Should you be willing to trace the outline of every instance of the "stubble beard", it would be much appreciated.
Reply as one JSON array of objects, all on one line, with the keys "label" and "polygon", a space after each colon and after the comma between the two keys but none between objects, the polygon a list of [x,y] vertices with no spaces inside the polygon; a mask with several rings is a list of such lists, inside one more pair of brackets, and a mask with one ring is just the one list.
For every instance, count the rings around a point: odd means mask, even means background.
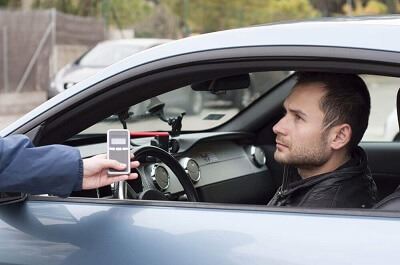
[{"label": "stubble beard", "polygon": [[327,140],[324,133],[318,141],[314,142],[315,144],[307,146],[302,145],[301,143],[297,145],[291,145],[289,148],[289,153],[284,156],[283,153],[281,157],[278,150],[275,151],[274,156],[275,160],[280,163],[286,165],[292,166],[298,168],[308,169],[322,166],[324,164],[328,161],[329,157],[327,150]]}]

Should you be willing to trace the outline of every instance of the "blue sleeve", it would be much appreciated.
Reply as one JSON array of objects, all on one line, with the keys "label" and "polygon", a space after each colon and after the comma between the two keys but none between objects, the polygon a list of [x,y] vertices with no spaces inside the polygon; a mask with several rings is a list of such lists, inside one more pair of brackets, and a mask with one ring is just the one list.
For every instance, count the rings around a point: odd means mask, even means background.
[{"label": "blue sleeve", "polygon": [[61,145],[52,145],[40,147],[34,147],[29,138],[23,135],[14,135],[4,138],[0,138],[0,191],[7,192],[21,192],[35,194],[51,194],[66,197],[74,190],[80,190],[82,186],[83,170],[83,163],[78,149],[72,147]]}]

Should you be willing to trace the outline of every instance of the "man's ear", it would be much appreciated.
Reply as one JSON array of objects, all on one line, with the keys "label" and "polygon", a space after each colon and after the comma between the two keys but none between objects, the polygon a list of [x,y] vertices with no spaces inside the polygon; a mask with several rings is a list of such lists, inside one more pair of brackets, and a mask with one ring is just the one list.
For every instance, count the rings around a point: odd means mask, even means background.
[{"label": "man's ear", "polygon": [[337,150],[341,149],[342,148],[348,144],[352,136],[352,130],[350,125],[348,124],[340,124],[331,128],[330,137],[330,145],[332,149]]}]

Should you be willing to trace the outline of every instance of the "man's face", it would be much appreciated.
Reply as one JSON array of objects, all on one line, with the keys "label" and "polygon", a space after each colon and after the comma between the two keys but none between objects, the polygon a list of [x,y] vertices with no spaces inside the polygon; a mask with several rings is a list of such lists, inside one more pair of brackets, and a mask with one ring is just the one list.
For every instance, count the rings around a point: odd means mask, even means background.
[{"label": "man's face", "polygon": [[310,83],[296,86],[284,102],[285,115],[278,123],[274,125],[273,130],[276,135],[276,150],[274,154],[275,160],[281,163],[291,165],[300,168],[310,168],[320,166],[328,161],[330,150],[328,142],[328,134],[324,131],[323,124],[324,114],[319,106],[321,98],[324,94],[325,90],[322,83]]}]

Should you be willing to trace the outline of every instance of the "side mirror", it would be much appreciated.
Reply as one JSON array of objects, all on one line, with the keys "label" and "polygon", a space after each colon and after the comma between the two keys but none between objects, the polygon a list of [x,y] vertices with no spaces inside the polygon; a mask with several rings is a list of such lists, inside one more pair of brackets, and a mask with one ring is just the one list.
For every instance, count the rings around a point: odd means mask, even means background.
[{"label": "side mirror", "polygon": [[26,199],[28,194],[16,192],[0,192],[0,205],[2,205],[14,203],[22,201]]}]

